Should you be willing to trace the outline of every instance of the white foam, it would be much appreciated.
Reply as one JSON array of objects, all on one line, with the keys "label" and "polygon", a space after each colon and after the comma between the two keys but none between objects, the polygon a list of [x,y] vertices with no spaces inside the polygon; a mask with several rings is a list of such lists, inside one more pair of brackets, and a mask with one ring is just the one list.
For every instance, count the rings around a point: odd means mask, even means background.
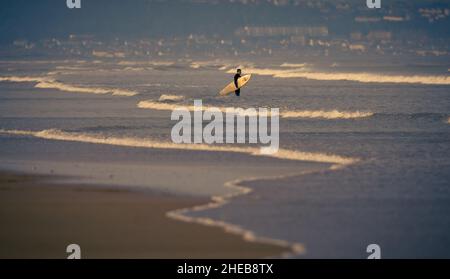
[{"label": "white foam", "polygon": [[304,78],[313,80],[336,81],[355,81],[365,83],[402,83],[415,84],[438,85],[450,85],[450,76],[441,76],[409,75],[388,75],[368,73],[331,73],[309,72],[294,72],[292,73],[280,73],[275,75],[274,77],[283,78]]},{"label": "white foam", "polygon": [[[438,85],[450,85],[450,76],[446,75],[390,75],[371,73],[353,73],[349,72],[339,73],[332,73],[312,71],[303,66],[298,68],[294,67],[290,67],[287,70],[285,65],[282,69],[268,68],[245,68],[245,72],[257,75],[262,75],[271,76],[275,78],[303,78],[312,80],[331,81],[354,81],[364,83],[400,83],[415,84]],[[227,71],[227,73],[234,73],[233,69]]]},{"label": "white foam", "polygon": [[[373,116],[373,112],[362,112],[358,111],[354,112],[333,110],[332,111],[316,110],[318,111],[308,110],[293,110],[291,111],[288,110],[280,112],[280,118],[308,118],[331,119],[341,119],[364,118]],[[137,106],[143,109],[149,109],[165,111],[171,111],[182,108],[187,110],[191,112],[195,111],[196,107],[192,105],[187,105],[175,104],[163,103],[149,100],[147,101],[140,101]],[[202,105],[202,111],[210,110],[214,108],[219,109],[223,114],[229,109],[234,109],[231,107],[216,107]],[[268,114],[270,117],[270,109]],[[259,116],[259,113],[256,114]]]},{"label": "white foam", "polygon": [[353,112],[345,111],[337,111],[339,110],[326,111],[320,110],[316,111],[307,110],[303,111],[290,111],[282,112],[281,114],[283,118],[313,118],[336,119],[345,119],[362,118],[366,118],[375,115],[371,112],[363,112],[357,111]]},{"label": "white foam", "polygon": [[184,99],[184,96],[178,95],[164,94],[160,96],[159,99],[160,102],[173,101],[179,101]]},{"label": "white foam", "polygon": [[117,96],[133,96],[138,94],[137,92],[128,90],[111,88],[111,89],[91,87],[82,87],[70,85],[55,81],[43,81],[45,82],[40,82],[35,85],[36,88],[52,89],[56,89],[61,91],[72,92],[82,93],[99,94],[111,94]]},{"label": "white foam", "polygon": [[179,104],[174,104],[159,102],[148,100],[146,101],[140,101],[137,105],[138,108],[145,109],[150,109],[164,111],[170,111],[181,108],[181,107],[185,107],[186,109],[194,111],[194,106],[183,106]]},{"label": "white foam", "polygon": [[148,68],[140,67],[134,67],[128,66],[124,68],[123,71],[135,72],[140,71],[146,71],[147,69]]},{"label": "white foam", "polygon": [[16,83],[25,82],[44,82],[50,79],[43,77],[38,77],[20,76],[10,76],[8,77],[0,77],[0,81],[13,82],[18,82]]},{"label": "white foam", "polygon": [[211,61],[192,61],[190,62],[189,67],[193,69],[197,69],[205,67],[211,67],[216,68],[220,70],[224,70],[228,68],[235,67],[229,63],[223,61],[217,60],[213,60]]},{"label": "white foam", "polygon": [[71,70],[76,71],[81,70],[85,70],[86,68],[78,66],[56,66],[56,69],[59,70]]},{"label": "white foam", "polygon": [[[149,100],[145,101],[140,101],[137,106],[142,109],[150,109],[162,111],[185,110],[192,112],[196,111],[197,107],[193,105],[174,104],[168,103],[157,102]],[[254,113],[249,112],[232,107],[217,107],[202,105],[202,111],[214,111],[218,110],[223,113],[227,113],[228,111],[237,115],[250,116],[258,116],[259,114],[258,112]],[[267,115],[270,116],[270,110]]]},{"label": "white foam", "polygon": [[[294,74],[300,72],[304,72],[306,69],[302,67],[300,68],[279,69],[269,68],[265,68],[245,67],[239,67],[246,73],[257,75],[277,77],[279,75]],[[227,73],[232,74],[234,74],[236,70],[235,69],[231,69],[227,71]]]},{"label": "white foam", "polygon": [[260,148],[254,147],[241,147],[226,145],[190,144],[177,144],[170,142],[166,142],[143,138],[117,137],[104,137],[104,135],[67,132],[55,129],[44,130],[40,131],[8,130],[0,129],[0,133],[13,135],[30,136],[51,140],[72,141],[90,143],[123,146],[162,149],[190,150],[199,151],[229,152],[246,154],[254,156],[261,156],[270,157],[287,160],[304,161],[335,164],[338,165],[347,165],[355,163],[359,160],[357,159],[321,153],[314,153],[283,149],[279,149],[277,153],[271,154],[262,153]]},{"label": "white foam", "polygon": [[[137,106],[142,109],[150,109],[164,111],[170,111],[182,109],[189,110],[187,111],[193,112],[198,108],[193,105],[188,105],[178,104],[168,103],[158,102],[150,100],[146,100],[148,101],[140,101]],[[234,109],[231,107],[214,107],[210,106],[202,105],[202,111],[205,111],[214,109],[218,109],[223,113],[224,113],[229,109]]]},{"label": "white foam", "polygon": [[48,89],[56,89],[61,91],[79,93],[102,94],[111,94],[117,96],[133,96],[139,94],[135,91],[127,90],[123,89],[109,88],[85,87],[71,85],[56,81],[48,77],[27,77],[11,76],[9,77],[0,77],[0,81],[17,82],[32,82],[36,83],[35,88]]},{"label": "white foam", "polygon": [[298,64],[294,63],[284,63],[280,65],[280,67],[293,68],[302,68],[307,66],[307,64],[305,63]]},{"label": "white foam", "polygon": [[125,66],[132,66],[145,64],[143,62],[133,61],[121,61],[117,63],[118,65]]},{"label": "white foam", "polygon": [[191,63],[189,66],[190,68],[194,69],[198,69],[202,66],[200,64],[196,63]]},{"label": "white foam", "polygon": [[149,64],[155,66],[170,66],[175,65],[175,62],[163,61],[152,61],[154,62],[150,62]]},{"label": "white foam", "polygon": [[95,50],[91,52],[94,57],[103,58],[125,58],[126,56],[127,55],[123,52],[116,52],[110,51],[112,52],[104,51],[97,51]]},{"label": "white foam", "polygon": [[281,256],[289,257],[293,254],[296,255],[305,254],[306,250],[303,244],[299,243],[292,243],[284,240],[258,236],[252,231],[246,229],[240,226],[223,221],[205,217],[193,217],[189,215],[189,213],[202,211],[221,207],[229,203],[234,198],[251,193],[253,189],[239,185],[242,183],[250,181],[266,179],[264,180],[282,178],[281,176],[275,176],[264,178],[260,177],[254,178],[239,179],[227,182],[224,186],[233,189],[234,191],[228,194],[221,196],[213,196],[210,202],[206,204],[192,207],[174,210],[166,213],[166,216],[175,220],[181,221],[189,223],[194,223],[206,226],[222,228],[225,232],[241,236],[245,241],[263,243],[291,249],[289,251]]},{"label": "white foam", "polygon": [[118,62],[118,65],[125,66],[171,66],[175,64],[174,62],[166,61],[122,61]]}]

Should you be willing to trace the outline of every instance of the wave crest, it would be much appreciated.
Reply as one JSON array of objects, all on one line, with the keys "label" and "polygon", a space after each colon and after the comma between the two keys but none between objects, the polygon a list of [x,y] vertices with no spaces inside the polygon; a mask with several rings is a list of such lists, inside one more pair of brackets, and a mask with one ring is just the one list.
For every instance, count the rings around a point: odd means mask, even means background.
[{"label": "wave crest", "polygon": [[[298,68],[294,68],[286,67],[289,69],[284,69],[264,68],[246,67],[242,67],[245,71],[245,73],[255,74],[256,75],[267,76],[278,77],[282,75],[299,73],[302,72],[306,71],[306,69],[302,67]],[[230,74],[235,74],[235,69],[231,69],[226,72]]]},{"label": "wave crest", "polygon": [[43,82],[40,82],[35,85],[36,88],[47,89],[56,89],[61,91],[72,92],[82,93],[99,94],[111,94],[115,96],[132,96],[137,95],[137,92],[128,90],[120,89],[113,89],[115,88],[110,89],[102,88],[86,87],[82,87],[65,84],[60,82],[52,81],[47,81]]},{"label": "wave crest", "polygon": [[354,112],[342,111],[335,110],[329,111],[324,111],[320,110],[316,111],[306,110],[304,111],[288,111],[281,113],[283,118],[312,118],[335,119],[344,119],[365,118],[370,117],[375,114],[371,112],[362,112],[358,111]]},{"label": "wave crest", "polygon": [[13,82],[18,82],[16,83],[25,82],[44,82],[50,80],[50,79],[43,77],[36,77],[22,76],[24,77],[16,76],[10,76],[8,77],[0,77],[0,81]]},{"label": "wave crest", "polygon": [[[375,115],[371,112],[362,112],[358,111],[354,112],[342,111],[335,110],[329,111],[319,110],[315,111],[311,110],[295,110],[291,111],[287,110],[288,111],[281,111],[278,115],[282,118],[302,118],[325,119],[343,119],[366,118]],[[142,109],[150,109],[164,111],[171,111],[179,109],[186,109],[191,112],[195,111],[196,107],[192,105],[173,104],[157,102],[149,100],[145,101],[140,101],[137,106]],[[205,111],[215,109],[219,109],[223,113],[227,112],[227,110],[236,109],[231,107],[214,107],[202,105],[202,110]],[[270,117],[270,110],[268,110],[268,114]],[[259,116],[258,111],[255,116]]]},{"label": "wave crest", "polygon": [[180,101],[184,99],[184,96],[176,95],[166,94],[164,94],[160,96],[158,100],[159,102],[163,102],[172,101],[170,102]]},{"label": "wave crest", "polygon": [[70,132],[66,132],[56,129],[52,129],[39,131],[9,130],[0,129],[0,133],[12,135],[29,136],[51,140],[70,141],[120,146],[164,149],[187,150],[201,151],[230,152],[247,154],[253,156],[263,156],[286,160],[305,161],[334,164],[337,167],[353,164],[359,161],[359,159],[328,154],[296,151],[296,150],[279,149],[278,152],[272,154],[261,152],[261,148],[251,147],[243,147],[219,145],[197,144],[177,144],[170,142],[157,141],[151,139],[123,137],[124,138],[112,137],[106,137],[102,135]]},{"label": "wave crest", "polygon": [[[330,81],[352,81],[364,83],[399,83],[414,84],[437,85],[450,85],[450,76],[442,75],[389,75],[373,73],[350,73],[352,72],[341,73],[319,72],[311,71],[303,66],[300,67],[286,66],[286,63],[281,66],[285,69],[261,68],[245,68],[246,72],[258,75],[262,75],[271,76],[275,78],[303,78],[311,80]],[[234,73],[234,70],[228,70],[227,73]]]},{"label": "wave crest", "polygon": [[111,94],[115,96],[133,96],[139,94],[135,91],[123,89],[109,88],[87,87],[83,87],[66,84],[47,77],[27,77],[11,76],[9,77],[0,77],[0,81],[17,82],[32,82],[36,83],[35,88],[46,89],[56,89],[61,91],[79,93],[102,94]]},{"label": "wave crest", "polygon": [[296,63],[286,63],[288,62],[281,64],[280,67],[293,68],[302,68],[307,66],[307,64],[305,63],[298,64]]},{"label": "wave crest", "polygon": [[292,73],[281,73],[274,76],[280,78],[304,78],[313,80],[334,81],[355,81],[363,83],[404,83],[415,84],[438,85],[450,85],[450,76],[431,76],[413,75],[409,76],[401,75],[389,75],[366,73],[331,73],[309,72],[296,72]]}]

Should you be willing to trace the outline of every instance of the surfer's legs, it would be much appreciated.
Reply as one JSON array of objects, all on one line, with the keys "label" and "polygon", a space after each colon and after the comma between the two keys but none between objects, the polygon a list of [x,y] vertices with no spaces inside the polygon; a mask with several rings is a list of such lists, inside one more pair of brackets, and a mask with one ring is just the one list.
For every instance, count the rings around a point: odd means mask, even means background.
[{"label": "surfer's legs", "polygon": [[237,89],[235,92],[236,96],[240,96],[240,89]]}]

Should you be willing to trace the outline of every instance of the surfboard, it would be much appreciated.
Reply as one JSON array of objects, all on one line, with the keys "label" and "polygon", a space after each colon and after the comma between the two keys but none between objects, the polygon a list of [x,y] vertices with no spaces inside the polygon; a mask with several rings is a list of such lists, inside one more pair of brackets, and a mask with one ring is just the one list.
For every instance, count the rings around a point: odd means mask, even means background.
[{"label": "surfboard", "polygon": [[234,83],[235,82],[232,82],[225,87],[225,88],[220,91],[220,96],[226,96],[232,93],[238,89],[239,88],[241,88],[246,85],[249,81],[251,77],[251,74],[247,74],[238,79],[238,87],[237,89]]}]

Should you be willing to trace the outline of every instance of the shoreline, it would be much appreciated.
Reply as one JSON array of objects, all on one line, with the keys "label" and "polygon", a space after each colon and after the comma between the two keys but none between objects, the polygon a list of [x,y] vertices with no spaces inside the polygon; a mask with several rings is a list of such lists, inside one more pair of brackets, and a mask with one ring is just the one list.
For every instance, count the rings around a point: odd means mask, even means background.
[{"label": "shoreline", "polygon": [[[175,222],[182,223],[192,226],[199,226],[215,230],[220,234],[225,234],[229,237],[237,238],[238,242],[275,248],[276,253],[251,254],[250,258],[291,257],[305,254],[306,250],[303,244],[298,242],[292,242],[280,239],[261,236],[256,232],[235,224],[216,219],[205,217],[192,217],[190,213],[221,207],[227,204],[237,197],[252,193],[254,188],[245,186],[245,182],[257,180],[272,180],[319,171],[338,169],[359,160],[330,155],[307,153],[302,153],[302,164],[325,164],[319,168],[311,166],[299,169],[297,165],[288,172],[259,173],[242,172],[238,174],[233,171],[233,175],[221,181],[215,185],[228,190],[213,191],[206,195],[196,196],[178,192],[166,192],[167,188],[146,190],[140,186],[134,185],[129,181],[135,177],[130,176],[119,184],[111,184],[104,181],[90,181],[87,185],[81,180],[72,178],[90,176],[90,172],[83,174],[83,172],[70,174],[62,172],[58,169],[61,165],[51,167],[42,173],[50,173],[53,182],[63,184],[69,187],[82,187],[84,192],[93,192],[93,189],[108,191],[115,189],[125,189],[129,192],[144,192],[148,195],[161,199],[160,189],[163,196],[176,197],[178,202],[177,206],[165,208],[160,214],[165,218]],[[207,254],[200,258],[245,258],[247,254],[226,253],[225,257]],[[158,172],[147,176],[146,183],[165,183],[168,178],[162,179]],[[246,153],[238,154],[255,160],[268,159],[261,156]],[[289,159],[284,159],[285,162],[300,161],[300,157],[294,159],[286,155]],[[55,140],[65,144],[72,144],[73,140]],[[102,144],[106,149],[114,149],[116,145]],[[211,186],[211,181],[205,180],[198,182]],[[90,147],[92,143],[81,142],[81,146]],[[218,151],[203,151],[211,155],[218,154]],[[81,167],[77,164],[73,164],[77,170]],[[116,173],[111,168],[107,173]],[[26,168],[16,170],[27,172]],[[145,158],[154,156],[147,154]],[[241,166],[233,166],[241,170]],[[191,256],[182,256],[183,259]],[[167,257],[179,257],[172,256],[173,253]],[[81,162],[87,162],[84,158]],[[311,159],[311,162],[304,159]],[[78,150],[82,153],[82,148]],[[81,184],[85,186],[75,186]],[[108,153],[108,150],[102,151]],[[272,158],[278,160],[280,158]]]},{"label": "shoreline", "polygon": [[175,212],[184,208],[191,208],[210,203],[211,199],[178,196],[167,194],[134,190],[130,188],[64,184],[52,180],[52,176],[44,176],[18,173],[7,171],[0,171],[0,220],[2,227],[0,234],[0,258],[65,258],[69,255],[65,251],[67,245],[74,243],[80,245],[82,258],[230,258],[259,258],[278,257],[290,251],[290,247],[252,241],[248,241],[241,235],[231,234],[218,227],[206,226],[167,218],[170,212]]},{"label": "shoreline", "polygon": [[192,212],[198,212],[222,207],[232,202],[232,199],[241,196],[247,195],[253,192],[252,188],[242,185],[244,182],[263,180],[272,180],[298,175],[298,173],[294,174],[265,177],[256,177],[236,179],[225,183],[224,187],[233,188],[237,191],[223,196],[213,196],[209,202],[203,204],[171,211],[167,212],[167,217],[183,222],[197,224],[209,227],[217,227],[230,234],[239,236],[247,242],[258,243],[262,243],[284,248],[288,251],[283,252],[279,257],[287,258],[293,256],[303,255],[306,253],[306,249],[303,244],[284,240],[260,236],[254,232],[241,226],[207,217],[193,217],[186,215]]}]

